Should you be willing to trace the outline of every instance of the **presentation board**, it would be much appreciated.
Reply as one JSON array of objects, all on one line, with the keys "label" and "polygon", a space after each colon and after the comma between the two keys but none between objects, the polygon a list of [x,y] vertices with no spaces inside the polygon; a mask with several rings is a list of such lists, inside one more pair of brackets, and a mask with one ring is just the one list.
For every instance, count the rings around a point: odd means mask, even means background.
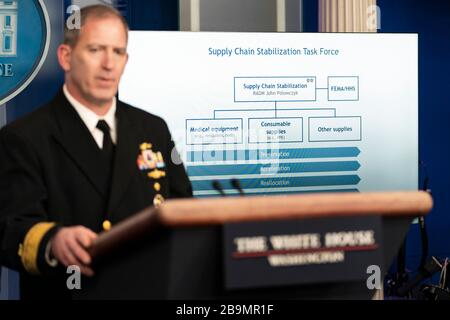
[{"label": "presentation board", "polygon": [[246,194],[280,194],[310,192],[416,190],[418,181],[418,34],[242,33],[132,31],[130,35],[129,50],[130,58],[119,89],[119,99],[161,117],[167,122],[174,141],[193,185],[195,197],[206,197],[219,195],[213,185],[216,180],[229,195],[239,194],[230,179],[237,179]]}]

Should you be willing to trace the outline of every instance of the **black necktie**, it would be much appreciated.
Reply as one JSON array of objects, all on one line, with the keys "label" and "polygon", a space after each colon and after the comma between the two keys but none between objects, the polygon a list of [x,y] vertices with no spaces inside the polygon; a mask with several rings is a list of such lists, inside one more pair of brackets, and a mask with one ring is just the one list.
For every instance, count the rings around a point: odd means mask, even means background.
[{"label": "black necktie", "polygon": [[105,120],[99,120],[98,125],[97,123],[97,128],[103,132],[103,143],[102,152],[107,159],[111,160],[113,149],[113,143],[111,137],[110,131],[110,127],[109,126]]},{"label": "black necktie", "polygon": [[102,165],[101,166],[103,170],[103,182],[105,193],[109,194],[112,176],[113,161],[114,155],[114,146],[111,138],[110,129],[106,121],[100,120],[97,125],[97,128],[103,132],[103,147],[101,151],[101,161]]}]

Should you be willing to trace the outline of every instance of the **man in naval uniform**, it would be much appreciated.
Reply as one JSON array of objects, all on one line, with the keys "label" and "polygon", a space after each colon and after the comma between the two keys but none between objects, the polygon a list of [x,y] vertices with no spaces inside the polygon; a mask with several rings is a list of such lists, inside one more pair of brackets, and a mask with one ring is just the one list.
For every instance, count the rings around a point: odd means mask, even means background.
[{"label": "man in naval uniform", "polygon": [[[93,266],[87,250],[100,232],[108,230],[116,224],[147,207],[160,204],[167,198],[192,197],[192,188],[183,166],[177,159],[176,152],[166,123],[160,118],[116,100],[119,81],[127,62],[128,25],[116,10],[106,6],[91,6],[81,10],[81,30],[65,30],[65,41],[58,49],[58,61],[65,73],[65,84],[54,100],[26,117],[8,125],[0,131],[0,264],[20,271],[21,298],[139,298],[164,297],[165,273],[169,263],[170,242],[166,232],[155,232],[110,260],[105,266]],[[82,287],[69,290],[67,283],[69,266],[77,266],[83,275]]]}]

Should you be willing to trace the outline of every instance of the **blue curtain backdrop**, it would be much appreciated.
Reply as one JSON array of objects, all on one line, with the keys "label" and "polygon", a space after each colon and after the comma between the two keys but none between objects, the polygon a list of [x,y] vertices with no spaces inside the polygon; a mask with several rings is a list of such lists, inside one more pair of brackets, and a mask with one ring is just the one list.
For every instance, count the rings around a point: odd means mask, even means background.
[{"label": "blue curtain backdrop", "polygon": [[179,0],[148,0],[144,1],[140,0],[119,0],[119,9],[126,13],[126,16],[131,29],[134,30],[179,30]]},{"label": "blue curtain backdrop", "polygon": [[[378,0],[377,3],[381,11],[381,32],[418,32],[419,38],[419,158],[427,166],[429,178],[429,186],[432,190],[434,201],[434,209],[426,219],[430,245],[430,254],[442,258],[450,256],[450,198],[447,194],[450,190],[450,146],[449,135],[450,111],[448,97],[450,90],[450,83],[449,79],[450,71],[450,1],[446,0],[425,1],[419,0]],[[407,267],[411,270],[416,270],[420,259],[421,249],[420,235],[417,225],[411,228],[407,241]],[[419,169],[422,185],[426,175],[423,166]]]},{"label": "blue curtain backdrop", "polygon": [[303,0],[303,31],[306,32],[318,32],[318,12],[319,8],[318,4],[318,0]]}]

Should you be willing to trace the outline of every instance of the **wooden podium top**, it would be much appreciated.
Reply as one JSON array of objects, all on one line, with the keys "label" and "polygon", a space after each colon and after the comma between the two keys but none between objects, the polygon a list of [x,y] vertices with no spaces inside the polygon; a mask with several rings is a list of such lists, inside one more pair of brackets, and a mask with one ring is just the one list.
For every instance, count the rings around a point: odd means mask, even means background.
[{"label": "wooden podium top", "polygon": [[434,204],[429,193],[419,191],[403,192],[349,193],[327,193],[300,195],[232,197],[203,199],[185,199],[169,200],[158,208],[150,207],[119,223],[109,231],[101,233],[92,246],[88,250],[93,257],[102,255],[127,242],[149,233],[155,226],[180,227],[218,225],[226,223],[253,221],[260,221],[349,216],[365,216],[369,215],[417,217],[428,214]]},{"label": "wooden podium top", "polygon": [[240,197],[201,199],[184,199],[167,201],[157,209],[160,222],[164,225],[171,226],[212,225],[233,222],[312,218],[317,217],[372,215],[414,216],[425,215],[431,210],[433,203],[431,196],[427,192],[415,191],[409,192],[341,193],[327,193],[300,195]]}]

